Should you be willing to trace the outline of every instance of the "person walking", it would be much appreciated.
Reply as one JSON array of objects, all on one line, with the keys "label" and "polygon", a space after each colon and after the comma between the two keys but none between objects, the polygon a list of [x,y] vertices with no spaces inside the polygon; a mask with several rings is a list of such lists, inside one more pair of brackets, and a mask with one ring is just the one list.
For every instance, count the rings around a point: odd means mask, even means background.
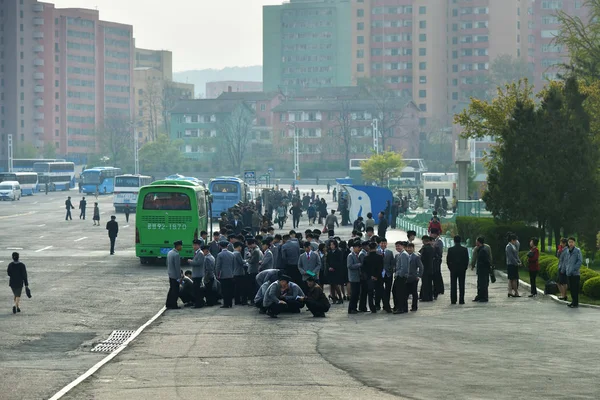
[{"label": "person walking", "polygon": [[219,242],[220,250],[216,258],[215,273],[216,277],[220,281],[223,301],[221,308],[232,308],[234,295],[235,286],[233,273],[234,271],[234,254],[228,250],[229,242],[225,241]]},{"label": "person walking", "polygon": [[518,255],[520,244],[518,240],[516,235],[511,233],[508,238],[509,241],[505,249],[507,269],[508,283],[508,297],[521,297],[518,292],[519,274],[518,270],[521,263]]},{"label": "person walking", "polygon": [[98,204],[96,201],[94,204],[93,217],[94,225],[100,225],[100,213],[99,209]]},{"label": "person walking", "polygon": [[19,253],[13,251],[12,256],[13,261],[9,264],[7,270],[7,274],[9,277],[9,285],[12,290],[14,299],[14,304],[12,310],[14,314],[21,312],[20,307],[20,301],[23,285],[28,291],[28,279],[26,267],[19,259]]},{"label": "person walking", "polygon": [[[474,249],[473,257],[475,261],[477,269],[477,295],[473,301],[476,302],[488,302],[489,298],[488,293],[489,281],[489,277],[492,264],[491,249],[488,244],[486,246],[484,237],[478,237],[476,240],[476,252]],[[471,268],[474,268],[473,263]]]},{"label": "person walking", "polygon": [[299,226],[300,219],[302,215],[302,208],[300,202],[295,202],[293,206],[290,208],[289,213],[292,214],[293,224],[293,229],[297,229]]},{"label": "person walking", "polygon": [[332,192],[333,202],[337,202],[337,188],[334,187],[333,191]]},{"label": "person walking", "polygon": [[451,302],[453,305],[457,303],[457,285],[459,290],[458,300],[459,304],[465,304],[465,283],[466,273],[469,263],[469,256],[467,248],[461,245],[461,237],[457,235],[454,238],[454,246],[449,248],[447,255],[447,265],[450,272],[451,290],[450,294]]},{"label": "person walking", "polygon": [[85,220],[85,218],[87,202],[85,199],[85,197],[82,197],[82,201],[81,199],[79,203],[80,214],[79,218]]},{"label": "person walking", "polygon": [[116,221],[116,216],[112,215],[111,220],[107,222],[106,227],[110,241],[110,255],[114,255],[114,252],[115,244],[118,232],[118,224]]},{"label": "person walking", "polygon": [[530,250],[527,255],[528,259],[528,266],[530,279],[531,293],[528,297],[532,298],[537,296],[537,287],[536,283],[537,275],[539,271],[539,250],[537,247],[539,240],[534,237],[530,239],[529,247],[530,245]]},{"label": "person walking", "polygon": [[421,287],[420,298],[422,302],[428,302],[433,301],[433,278],[434,266],[435,250],[431,244],[431,237],[424,235],[422,238],[423,245],[420,251],[421,255],[421,259],[423,266],[422,280]]},{"label": "person walking", "polygon": [[130,209],[130,208],[129,204],[126,204],[124,210],[126,221],[128,223],[129,223]]},{"label": "person walking", "polygon": [[181,277],[181,263],[180,252],[182,248],[182,241],[175,241],[173,245],[174,247],[167,255],[167,266],[169,281],[169,290],[167,295],[166,304],[166,309],[181,309],[178,305],[179,291],[179,284]]},{"label": "person walking", "polygon": [[325,221],[325,225],[327,228],[327,236],[330,237],[334,237],[335,235],[334,229],[337,227],[339,228],[339,225],[337,217],[335,214],[335,209],[331,209],[331,214],[326,217]]},{"label": "person walking", "polygon": [[65,220],[72,220],[71,211],[74,207],[72,204],[70,195],[65,202],[66,211],[66,215]]},{"label": "person walking", "polygon": [[406,246],[409,257],[409,267],[406,282],[406,287],[404,301],[405,305],[405,309],[407,308],[408,296],[412,295],[412,303],[410,311],[415,313],[418,309],[418,297],[417,286],[423,272],[423,265],[419,256],[414,253],[415,250],[414,243],[407,243]]},{"label": "person walking", "polygon": [[575,237],[569,237],[568,242],[568,248],[566,258],[566,272],[568,279],[572,302],[568,304],[568,307],[573,308],[577,308],[579,304],[580,274],[580,268],[582,264],[582,255],[580,249],[575,246]]},{"label": "person walking", "polygon": [[433,274],[433,297],[436,301],[439,294],[444,294],[444,286],[443,279],[441,271],[441,267],[443,256],[443,243],[440,237],[439,238],[439,233],[436,229],[432,229],[431,234],[432,241],[432,245],[435,251],[434,255]]},{"label": "person walking", "polygon": [[327,194],[330,194],[330,190],[331,186],[329,182],[327,184]]},{"label": "person walking", "polygon": [[383,238],[385,238],[386,232],[388,228],[388,222],[384,213],[385,212],[380,212],[378,216],[379,217],[378,230],[378,234],[377,232],[378,237]]}]

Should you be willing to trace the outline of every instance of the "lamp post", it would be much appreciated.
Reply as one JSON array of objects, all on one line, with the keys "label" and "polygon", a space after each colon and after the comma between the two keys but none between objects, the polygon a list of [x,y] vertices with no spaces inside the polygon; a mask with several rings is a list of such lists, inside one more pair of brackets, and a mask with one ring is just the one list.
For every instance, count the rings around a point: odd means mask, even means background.
[{"label": "lamp post", "polygon": [[378,123],[378,119],[373,119],[372,123],[373,131],[373,147],[377,155],[378,153],[379,155],[379,140]]},{"label": "lamp post", "polygon": [[290,123],[286,125],[289,127],[293,127],[294,129],[294,171],[293,169],[294,175],[294,186],[296,183],[296,181],[298,181],[300,177],[299,152],[299,134],[297,126],[295,123]]},{"label": "lamp post", "polygon": [[135,175],[139,175],[139,158],[138,154],[139,146],[138,138],[135,129],[135,122],[133,121],[129,123],[132,132],[134,151],[134,167]]},{"label": "lamp post", "polygon": [[8,137],[8,172],[13,172],[13,142],[12,138],[13,138],[12,134],[9,134]]}]

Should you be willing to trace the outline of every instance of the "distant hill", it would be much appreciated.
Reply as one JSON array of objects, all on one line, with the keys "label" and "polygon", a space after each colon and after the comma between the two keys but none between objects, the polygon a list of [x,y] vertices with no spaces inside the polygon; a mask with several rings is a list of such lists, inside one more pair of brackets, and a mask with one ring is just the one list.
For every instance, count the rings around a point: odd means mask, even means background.
[{"label": "distant hill", "polygon": [[200,96],[204,98],[205,92],[206,82],[230,80],[251,81],[262,81],[262,66],[250,66],[248,67],[229,67],[219,70],[212,69],[194,70],[178,72],[173,72],[173,77],[174,81],[194,84],[195,86],[196,97]]}]

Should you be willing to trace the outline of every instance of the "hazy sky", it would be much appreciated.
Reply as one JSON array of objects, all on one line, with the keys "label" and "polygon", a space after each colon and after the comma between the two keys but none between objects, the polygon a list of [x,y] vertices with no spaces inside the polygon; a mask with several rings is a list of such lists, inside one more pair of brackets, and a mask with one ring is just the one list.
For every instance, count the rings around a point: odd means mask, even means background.
[{"label": "hazy sky", "polygon": [[133,25],[137,47],[169,50],[173,52],[174,71],[210,68],[220,68],[231,66],[262,65],[262,5],[282,4],[283,0],[46,0],[60,8],[72,7],[98,9],[101,19]]}]

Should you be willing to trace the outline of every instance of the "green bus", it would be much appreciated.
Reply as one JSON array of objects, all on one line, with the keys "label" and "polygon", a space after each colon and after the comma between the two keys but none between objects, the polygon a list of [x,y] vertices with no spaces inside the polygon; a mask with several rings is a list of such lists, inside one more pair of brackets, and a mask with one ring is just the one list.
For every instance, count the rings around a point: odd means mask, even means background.
[{"label": "green bus", "polygon": [[150,263],[159,258],[165,258],[167,254],[173,247],[173,241],[182,240],[184,244],[181,254],[182,258],[193,258],[192,241],[200,237],[200,232],[204,230],[208,232],[208,228],[213,226],[210,220],[211,197],[207,188],[202,184],[196,182],[184,180],[160,180],[140,188],[138,198],[136,210],[136,256],[140,258],[142,264]]}]

